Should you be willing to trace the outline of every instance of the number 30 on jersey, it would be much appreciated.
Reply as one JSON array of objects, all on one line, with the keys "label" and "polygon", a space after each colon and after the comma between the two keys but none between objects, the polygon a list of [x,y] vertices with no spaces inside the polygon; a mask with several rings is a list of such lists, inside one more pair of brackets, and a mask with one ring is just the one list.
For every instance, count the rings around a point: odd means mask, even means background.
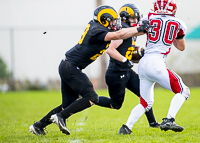
[{"label": "number 30 on jersey", "polygon": [[[176,36],[177,30],[179,30],[179,23],[176,21],[172,21],[170,20],[165,23],[165,25],[163,25],[163,23],[162,19],[155,19],[150,21],[150,24],[152,27],[149,32],[149,42],[156,43],[162,38],[162,42],[166,45],[171,45]],[[161,30],[163,29],[164,31]]]}]

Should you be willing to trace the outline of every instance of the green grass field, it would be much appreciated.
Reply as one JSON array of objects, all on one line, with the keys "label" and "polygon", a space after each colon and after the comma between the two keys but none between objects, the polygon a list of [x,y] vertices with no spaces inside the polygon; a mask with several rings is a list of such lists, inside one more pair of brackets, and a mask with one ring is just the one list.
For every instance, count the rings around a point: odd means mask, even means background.
[{"label": "green grass field", "polygon": [[[23,143],[34,142],[45,143],[43,142],[78,143],[120,143],[134,142],[141,143],[161,143],[165,142],[174,143],[193,143],[200,142],[200,113],[199,109],[200,97],[200,88],[191,88],[191,96],[189,100],[185,102],[176,117],[176,123],[184,127],[184,132],[178,133],[171,131],[164,132],[159,129],[150,128],[144,114],[134,126],[132,135],[118,135],[117,133],[122,124],[125,123],[133,107],[139,103],[139,99],[135,95],[128,91],[126,93],[126,97],[123,105],[120,110],[114,110],[96,106],[97,105],[71,116],[67,121],[67,126],[71,133],[71,135],[67,136],[61,133],[56,125],[52,124],[46,128],[47,134],[44,136],[36,136],[29,132],[29,126],[35,121],[37,121],[53,108],[61,103],[61,93],[58,91],[32,91],[16,92],[0,93],[0,142],[4,143],[17,142]],[[153,107],[155,116],[158,122],[162,122],[162,118],[166,117],[171,98],[173,97],[173,93],[167,90],[160,88],[155,88],[155,101]],[[97,90],[98,95],[108,95],[107,90]]]}]

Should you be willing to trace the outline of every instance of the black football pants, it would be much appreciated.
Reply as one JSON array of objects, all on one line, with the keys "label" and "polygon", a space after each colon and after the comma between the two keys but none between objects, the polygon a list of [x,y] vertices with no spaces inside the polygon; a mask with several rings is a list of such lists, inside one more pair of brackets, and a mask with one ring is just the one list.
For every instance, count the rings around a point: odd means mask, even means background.
[{"label": "black football pants", "polygon": [[65,107],[66,107],[77,99],[78,99],[79,95],[83,98],[86,98],[95,103],[96,102],[98,102],[98,96],[96,92],[94,90],[93,86],[91,82],[85,73],[82,72],[79,68],[72,64],[71,63],[70,61],[66,60],[62,60],[59,67],[59,72],[61,80],[61,84],[62,100],[62,106]]},{"label": "black football pants", "polygon": [[125,93],[125,89],[127,88],[139,97],[140,96],[139,89],[139,79],[138,74],[137,74],[132,70],[131,69],[127,71],[123,72],[122,71],[118,72],[119,71],[113,71],[108,69],[106,72],[106,84],[108,85],[109,95],[111,99],[111,103],[114,108],[119,109],[121,107],[124,100]]}]

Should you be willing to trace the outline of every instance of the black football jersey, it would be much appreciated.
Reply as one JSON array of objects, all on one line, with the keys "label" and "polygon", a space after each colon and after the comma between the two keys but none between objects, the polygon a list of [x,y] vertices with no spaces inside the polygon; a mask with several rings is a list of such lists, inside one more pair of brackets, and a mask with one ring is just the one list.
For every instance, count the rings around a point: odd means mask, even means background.
[{"label": "black football jersey", "polygon": [[[120,54],[124,56],[129,60],[133,59],[132,58],[132,54],[135,47],[136,38],[138,37],[131,37],[122,41],[124,42],[116,49]],[[109,65],[108,68],[109,70],[118,71],[127,71],[129,68],[123,63],[110,57]],[[130,26],[122,21],[122,28],[126,28],[130,27]]]},{"label": "black football jersey", "polygon": [[109,31],[108,29],[99,23],[94,21],[90,21],[87,26],[78,44],[76,45],[68,51],[65,53],[67,59],[71,61],[71,63],[72,63],[81,69],[83,69],[98,58],[99,56],[105,52],[109,45],[110,41],[104,41],[106,35]]}]

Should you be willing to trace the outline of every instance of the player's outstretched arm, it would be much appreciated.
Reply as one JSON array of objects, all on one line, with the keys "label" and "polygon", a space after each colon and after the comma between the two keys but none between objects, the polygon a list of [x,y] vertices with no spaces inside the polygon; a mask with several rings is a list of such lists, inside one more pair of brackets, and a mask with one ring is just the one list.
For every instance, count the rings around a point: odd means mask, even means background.
[{"label": "player's outstretched arm", "polygon": [[108,32],[107,35],[106,35],[104,40],[107,41],[122,39],[126,39],[130,37],[137,36],[144,34],[145,34],[146,31],[149,27],[149,23],[148,21],[144,21],[141,25],[142,26],[132,27],[126,28],[122,28],[122,29],[115,32]]},{"label": "player's outstretched arm", "polygon": [[179,50],[181,51],[185,50],[185,39],[184,38],[182,39],[175,39],[173,42],[174,46]]},{"label": "player's outstretched arm", "polygon": [[105,37],[104,41],[109,41],[113,40],[126,39],[133,36],[138,33],[137,28],[136,27],[133,27],[129,28],[122,28],[122,29],[115,32],[108,32]]}]

